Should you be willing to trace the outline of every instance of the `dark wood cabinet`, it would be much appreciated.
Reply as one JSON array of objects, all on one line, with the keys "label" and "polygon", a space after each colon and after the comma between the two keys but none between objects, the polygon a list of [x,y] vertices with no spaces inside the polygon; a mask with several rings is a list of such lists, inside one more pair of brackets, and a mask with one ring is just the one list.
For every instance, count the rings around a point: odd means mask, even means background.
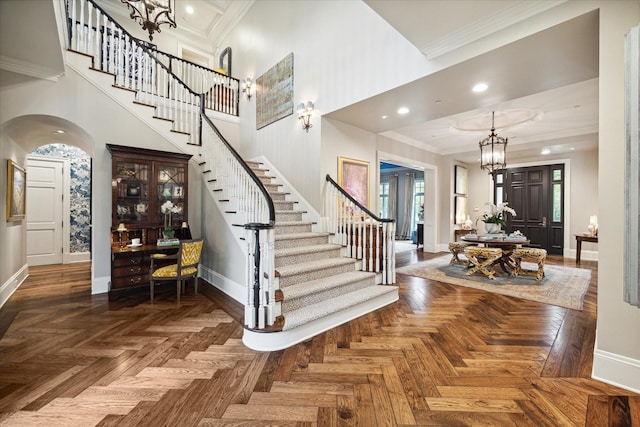
[{"label": "dark wood cabinet", "polygon": [[[177,247],[158,247],[157,242],[161,237],[165,222],[165,216],[161,210],[162,205],[169,201],[180,209],[171,215],[171,226],[178,231],[176,238],[189,232],[181,227],[188,219],[188,162],[191,155],[180,153],[174,153],[108,144],[107,147],[112,156],[112,209],[111,242],[112,246],[110,299],[123,291],[148,288],[150,257],[151,253],[176,253]],[[140,239],[140,245],[133,246],[130,242],[135,238]]]}]

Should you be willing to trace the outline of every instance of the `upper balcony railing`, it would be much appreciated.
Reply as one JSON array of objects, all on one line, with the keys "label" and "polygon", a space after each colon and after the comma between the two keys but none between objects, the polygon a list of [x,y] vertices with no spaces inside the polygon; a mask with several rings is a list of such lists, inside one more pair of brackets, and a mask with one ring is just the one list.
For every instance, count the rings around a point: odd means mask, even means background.
[{"label": "upper balcony railing", "polygon": [[240,85],[239,80],[218,72],[167,53],[156,51],[156,58],[168,67],[169,70],[183,81],[195,92],[204,94],[204,107],[218,112],[238,116],[239,96],[239,89]]}]

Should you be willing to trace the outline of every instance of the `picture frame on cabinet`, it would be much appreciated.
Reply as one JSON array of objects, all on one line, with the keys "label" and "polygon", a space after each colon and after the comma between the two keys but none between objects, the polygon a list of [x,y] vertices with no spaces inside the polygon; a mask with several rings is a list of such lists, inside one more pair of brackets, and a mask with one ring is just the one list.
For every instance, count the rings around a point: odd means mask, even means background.
[{"label": "picture frame on cabinet", "polygon": [[174,186],[173,191],[173,197],[175,197],[180,198],[184,196],[183,187],[181,186]]}]

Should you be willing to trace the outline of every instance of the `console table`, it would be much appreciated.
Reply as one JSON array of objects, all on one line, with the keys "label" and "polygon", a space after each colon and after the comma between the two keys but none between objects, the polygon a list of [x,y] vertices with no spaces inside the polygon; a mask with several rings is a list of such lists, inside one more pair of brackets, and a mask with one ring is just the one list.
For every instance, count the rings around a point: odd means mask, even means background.
[{"label": "console table", "polygon": [[580,264],[582,242],[587,242],[598,243],[598,236],[582,235],[578,234],[580,235],[576,235],[576,265]]}]

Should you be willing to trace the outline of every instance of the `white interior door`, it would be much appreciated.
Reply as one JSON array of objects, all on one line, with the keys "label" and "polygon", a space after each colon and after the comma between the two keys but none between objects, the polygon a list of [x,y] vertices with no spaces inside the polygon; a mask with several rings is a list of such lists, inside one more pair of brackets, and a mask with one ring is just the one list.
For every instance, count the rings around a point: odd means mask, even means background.
[{"label": "white interior door", "polygon": [[26,210],[27,230],[27,261],[30,266],[53,264],[59,264],[63,262],[63,175],[65,160],[61,159],[37,159],[27,158],[27,206]]}]

